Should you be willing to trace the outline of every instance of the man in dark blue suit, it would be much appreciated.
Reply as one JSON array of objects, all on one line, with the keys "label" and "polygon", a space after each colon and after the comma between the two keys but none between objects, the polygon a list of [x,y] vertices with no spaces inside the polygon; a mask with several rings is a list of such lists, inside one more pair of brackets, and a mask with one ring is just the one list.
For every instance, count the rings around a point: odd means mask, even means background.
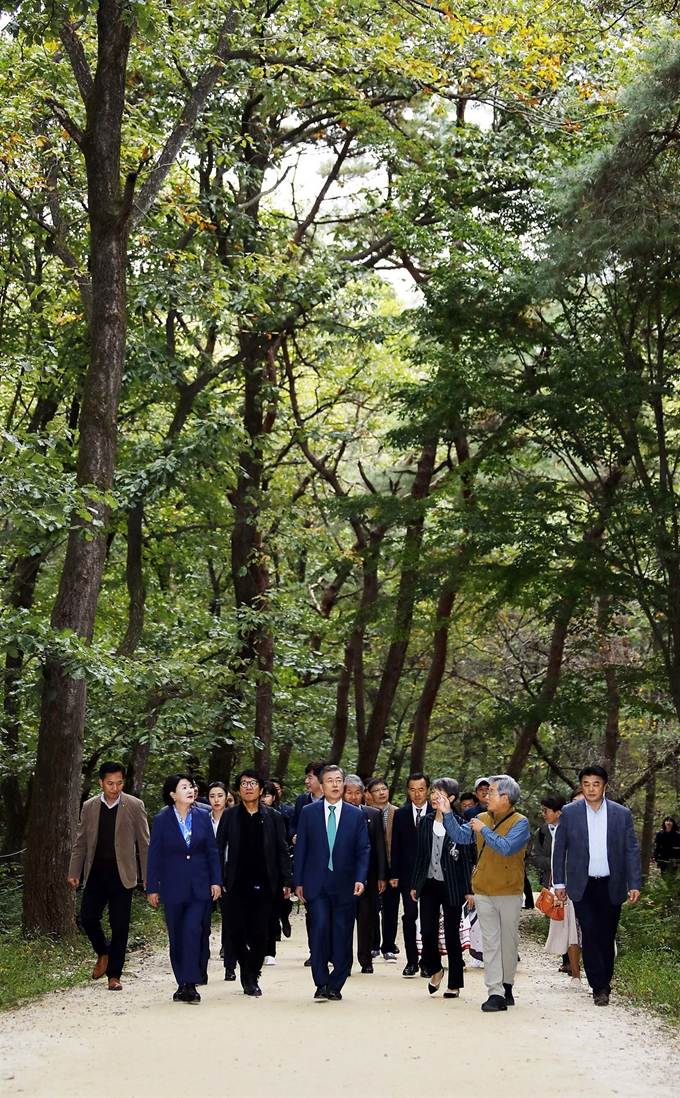
[{"label": "man in dark blue suit", "polygon": [[307,764],[305,771],[305,782],[306,792],[297,796],[291,820],[288,824],[288,831],[290,840],[295,843],[301,813],[303,808],[321,799],[323,795],[320,780],[320,776],[326,764],[321,759]]},{"label": "man in dark blue suit", "polygon": [[[315,1001],[341,1000],[341,990],[351,970],[353,955],[353,935],[356,901],[364,890],[369,870],[370,846],[365,816],[359,808],[343,802],[345,775],[341,767],[329,765],[321,771],[322,798],[302,808],[297,833],[294,864],[295,890],[299,900],[306,904],[309,917],[312,974],[316,985]],[[329,962],[333,963],[333,972],[329,975]]]},{"label": "man in dark blue suit", "polygon": [[394,813],[392,828],[391,853],[391,873],[390,886],[401,891],[403,905],[402,925],[407,963],[402,974],[406,978],[417,976],[419,969],[416,930],[418,915],[418,904],[411,897],[412,881],[417,841],[417,830],[423,817],[433,810],[428,801],[430,782],[429,776],[417,771],[408,776],[407,785],[408,803]]},{"label": "man in dark blue suit", "polygon": [[630,810],[605,797],[608,774],[602,766],[594,765],[583,769],[578,776],[585,800],[573,802],[563,809],[553,841],[553,881],[557,899],[571,899],[581,929],[584,966],[596,1005],[608,1005],[614,966],[615,937],[623,901],[634,903],[639,899],[642,881],[640,855]]}]

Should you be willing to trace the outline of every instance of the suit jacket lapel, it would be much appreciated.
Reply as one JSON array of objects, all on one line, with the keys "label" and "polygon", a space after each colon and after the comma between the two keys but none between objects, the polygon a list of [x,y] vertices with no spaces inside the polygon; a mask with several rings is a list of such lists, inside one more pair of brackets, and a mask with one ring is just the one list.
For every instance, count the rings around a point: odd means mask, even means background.
[{"label": "suit jacket lapel", "polygon": [[101,797],[97,797],[92,805],[92,809],[90,813],[88,841],[88,848],[92,850],[93,855],[97,845],[98,837],[100,813],[102,808]]}]

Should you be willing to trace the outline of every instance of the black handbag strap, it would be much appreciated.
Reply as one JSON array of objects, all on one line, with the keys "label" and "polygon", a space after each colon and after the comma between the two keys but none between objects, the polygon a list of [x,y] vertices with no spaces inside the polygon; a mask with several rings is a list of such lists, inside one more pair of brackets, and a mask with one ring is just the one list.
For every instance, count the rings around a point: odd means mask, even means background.
[{"label": "black handbag strap", "polygon": [[[519,816],[520,814],[515,810],[499,821],[494,826],[491,830],[495,832],[501,825],[514,816]],[[485,839],[484,839],[478,855],[476,868],[475,871],[479,865],[482,855],[487,844]]]}]

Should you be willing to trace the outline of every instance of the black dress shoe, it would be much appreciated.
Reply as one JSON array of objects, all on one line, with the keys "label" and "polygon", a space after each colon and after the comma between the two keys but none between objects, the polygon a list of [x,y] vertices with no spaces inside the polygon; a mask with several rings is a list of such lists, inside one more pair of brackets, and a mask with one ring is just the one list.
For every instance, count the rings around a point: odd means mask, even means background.
[{"label": "black dress shoe", "polygon": [[335,989],[327,988],[327,999],[330,1001],[339,1001],[342,999],[342,995],[340,991]]},{"label": "black dress shoe", "polygon": [[403,970],[402,975],[407,978],[411,978],[417,976],[419,969],[417,964],[407,964]]},{"label": "black dress shoe", "polygon": [[232,982],[236,980],[236,974],[234,970],[225,968],[225,973],[224,977],[225,981]]},{"label": "black dress shoe", "polygon": [[430,995],[434,994],[438,991],[444,976],[444,970],[443,968],[437,973],[432,975],[439,975],[439,980],[435,983],[432,982],[432,978],[430,978],[427,987],[428,991]]},{"label": "black dress shoe", "polygon": [[505,997],[506,1004],[509,1006],[515,1005],[515,1001],[513,993],[513,985],[504,983]]},{"label": "black dress shoe", "polygon": [[291,927],[290,920],[288,915],[281,915],[281,929],[283,934],[286,938],[290,938],[291,934]]},{"label": "black dress shoe", "polygon": [[317,987],[314,996],[314,1001],[327,1001],[329,997],[329,993],[328,989],[326,985],[322,985]]},{"label": "black dress shoe", "polygon": [[361,974],[374,974],[374,968],[372,964],[370,964],[361,966]]},{"label": "black dress shoe", "polygon": [[447,989],[443,994],[443,999],[452,999],[460,997],[460,989],[447,988]]},{"label": "black dress shoe", "polygon": [[312,962],[310,956],[304,963],[304,967],[311,967]]},{"label": "black dress shoe", "polygon": [[183,1001],[190,1004],[197,1004],[201,1002],[201,997],[196,989],[196,985],[188,982],[184,987]]},{"label": "black dress shoe", "polygon": [[485,1012],[490,1012],[507,1011],[507,1003],[504,996],[496,995],[490,995],[487,1000],[481,1006],[481,1010]]},{"label": "black dress shoe", "polygon": [[253,997],[258,997],[262,995],[262,992],[257,981],[251,980],[244,985],[243,990],[244,994]]},{"label": "black dress shoe", "polygon": [[602,1006],[609,1005],[609,993],[604,989],[593,992],[593,1000],[595,1005]]},{"label": "black dress shoe", "polygon": [[203,974],[201,978],[198,982],[198,986],[203,986],[208,984],[208,974],[207,972]]},{"label": "black dress shoe", "polygon": [[173,1002],[182,1002],[184,999],[184,985],[178,985],[177,989],[173,995]]},{"label": "black dress shoe", "polygon": [[425,978],[429,980],[429,976],[428,974],[425,970],[421,968],[420,970],[420,974],[421,978]]}]

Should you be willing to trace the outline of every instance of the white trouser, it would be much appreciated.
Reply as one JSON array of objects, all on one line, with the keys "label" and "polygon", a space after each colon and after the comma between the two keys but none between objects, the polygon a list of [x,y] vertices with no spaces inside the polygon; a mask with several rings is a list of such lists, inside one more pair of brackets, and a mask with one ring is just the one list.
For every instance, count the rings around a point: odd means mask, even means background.
[{"label": "white trouser", "polygon": [[523,894],[498,896],[475,895],[475,900],[483,942],[484,976],[489,995],[505,995],[504,984],[513,985],[518,961],[519,923],[523,899]]}]

